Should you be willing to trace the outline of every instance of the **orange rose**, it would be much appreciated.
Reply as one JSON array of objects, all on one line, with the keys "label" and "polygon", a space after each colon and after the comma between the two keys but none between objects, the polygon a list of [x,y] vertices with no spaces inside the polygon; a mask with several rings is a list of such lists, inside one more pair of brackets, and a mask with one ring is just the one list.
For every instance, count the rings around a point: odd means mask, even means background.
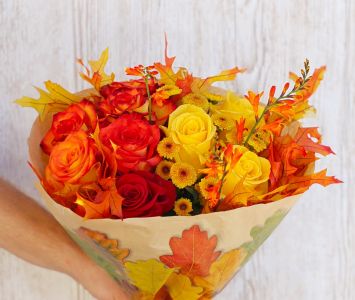
[{"label": "orange rose", "polygon": [[49,158],[49,161],[45,170],[45,182],[55,194],[63,196],[75,194],[77,189],[80,184],[85,184],[97,180],[95,164],[96,161],[95,156],[95,146],[93,142],[84,131],[80,130],[67,136],[64,141],[57,143],[53,148]]},{"label": "orange rose", "polygon": [[97,117],[93,103],[87,100],[83,100],[77,104],[70,105],[65,111],[57,113],[53,116],[53,120],[52,125],[50,129],[46,134],[41,143],[41,147],[44,152],[49,155],[56,144],[57,143],[64,140],[67,135],[82,129],[83,129],[84,124],[88,132],[92,132],[95,130],[97,122]]},{"label": "orange rose", "polygon": [[130,114],[124,114],[117,119],[107,127],[101,129],[100,134],[100,139],[104,145],[114,151],[117,162],[117,166],[119,171],[126,173],[132,170],[142,170],[149,171],[161,161],[156,149],[160,139],[160,131],[158,125],[152,125],[141,115],[137,113],[132,113]]}]

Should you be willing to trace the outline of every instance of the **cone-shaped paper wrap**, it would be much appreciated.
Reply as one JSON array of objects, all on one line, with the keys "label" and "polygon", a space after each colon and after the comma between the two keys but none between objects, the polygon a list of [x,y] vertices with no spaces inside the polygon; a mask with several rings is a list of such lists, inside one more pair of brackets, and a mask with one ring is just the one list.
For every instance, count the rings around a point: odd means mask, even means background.
[{"label": "cone-shaped paper wrap", "polygon": [[[66,228],[73,238],[95,261],[103,267],[132,294],[132,299],[168,299],[181,300],[210,299],[224,287],[277,226],[282,219],[297,201],[298,196],[294,196],[269,204],[261,204],[229,211],[186,217],[166,217],[134,218],[122,220],[112,219],[105,219],[87,220],[77,215],[69,209],[58,204],[46,193],[39,183],[38,185],[42,196],[49,210],[60,223]],[[46,160],[39,146],[40,142],[51,121],[41,123],[37,120],[33,126],[29,141],[29,146],[31,163],[42,173]]]}]

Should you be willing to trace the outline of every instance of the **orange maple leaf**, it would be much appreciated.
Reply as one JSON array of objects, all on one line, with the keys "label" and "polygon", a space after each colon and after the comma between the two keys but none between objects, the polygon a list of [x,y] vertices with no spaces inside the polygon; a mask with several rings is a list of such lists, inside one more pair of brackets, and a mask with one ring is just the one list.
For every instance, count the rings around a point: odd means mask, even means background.
[{"label": "orange maple leaf", "polygon": [[115,178],[105,178],[100,180],[100,183],[104,190],[99,192],[95,200],[101,203],[101,202],[105,202],[109,203],[110,211],[111,216],[115,216],[121,218],[123,217],[122,210],[122,203],[124,198],[119,194],[116,187]]},{"label": "orange maple leaf", "polygon": [[217,243],[217,237],[213,236],[209,239],[206,231],[201,231],[198,225],[194,225],[190,229],[182,231],[182,238],[175,237],[171,238],[169,243],[173,253],[173,255],[165,255],[160,257],[160,260],[167,266],[171,268],[180,268],[180,272],[192,278],[194,276],[208,276],[211,264],[219,257],[221,251],[215,251]]},{"label": "orange maple leaf", "polygon": [[288,183],[291,187],[294,186],[301,187],[299,188],[305,187],[307,188],[313,184],[319,184],[325,187],[331,184],[340,183],[342,183],[342,181],[337,179],[333,176],[328,176],[326,175],[327,169],[325,169],[321,171],[320,172],[305,176],[299,177],[291,177]]},{"label": "orange maple leaf", "polygon": [[270,142],[269,147],[269,159],[271,167],[269,179],[270,181],[270,186],[272,191],[275,187],[276,188],[278,182],[281,176],[282,172],[282,164],[281,162],[276,160],[275,155],[275,151],[274,147],[273,142]]},{"label": "orange maple leaf", "polygon": [[319,132],[317,127],[313,127],[305,128],[300,127],[298,130],[296,135],[294,139],[297,144],[303,147],[306,151],[310,151],[321,154],[325,156],[331,154],[335,154],[329,146],[322,145],[320,144],[321,140],[321,136]]},{"label": "orange maple leaf", "polygon": [[[320,68],[316,68],[313,73],[309,80],[304,87],[304,88],[297,92],[295,98],[299,100],[304,101],[308,99],[314,94],[323,78],[324,78],[324,74],[326,70],[326,66],[321,66]],[[290,73],[290,78],[296,82],[299,80],[298,76],[292,73]]]},{"label": "orange maple leaf", "polygon": [[93,202],[84,198],[78,192],[77,197],[75,203],[85,209],[85,213],[84,217],[87,219],[91,219],[104,218],[108,217],[110,213],[110,209],[109,202],[105,201],[99,202],[100,203]]}]

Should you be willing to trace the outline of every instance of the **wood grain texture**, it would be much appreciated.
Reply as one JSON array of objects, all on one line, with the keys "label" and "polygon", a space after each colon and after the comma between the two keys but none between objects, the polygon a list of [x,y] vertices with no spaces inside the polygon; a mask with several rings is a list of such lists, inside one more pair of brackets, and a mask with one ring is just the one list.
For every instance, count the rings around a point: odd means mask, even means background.
[{"label": "wood grain texture", "polygon": [[[326,167],[345,182],[342,186],[333,186],[326,189],[315,187],[304,195],[301,201],[264,245],[217,299],[246,300],[351,300],[355,299],[355,177],[355,107],[355,77],[353,73],[355,62],[355,1],[309,0],[290,1],[268,0],[182,0],[176,1],[100,0],[50,0],[0,0],[0,93],[1,97],[0,116],[0,175],[7,178],[28,194],[38,198],[33,186],[34,177],[26,166],[27,154],[26,138],[36,114],[30,110],[19,109],[11,101],[23,95],[36,95],[31,86],[49,79],[61,83],[73,91],[85,86],[77,75],[78,68],[74,64],[75,57],[94,58],[108,45],[111,53],[109,67],[121,78],[125,66],[131,66],[141,63],[147,64],[163,58],[163,33],[167,32],[169,39],[169,52],[177,56],[176,65],[186,65],[194,74],[207,75],[235,65],[247,67],[249,71],[238,78],[237,82],[223,85],[243,93],[249,88],[260,90],[268,88],[272,84],[282,85],[287,78],[288,71],[300,68],[305,57],[309,58],[313,66],[327,64],[327,74],[313,101],[318,111],[318,117],[312,124],[319,124],[326,144],[332,145],[337,155],[323,160],[318,167]],[[82,288],[66,276],[32,266],[0,250],[0,299],[9,300],[55,299],[86,300],[91,298]]]}]

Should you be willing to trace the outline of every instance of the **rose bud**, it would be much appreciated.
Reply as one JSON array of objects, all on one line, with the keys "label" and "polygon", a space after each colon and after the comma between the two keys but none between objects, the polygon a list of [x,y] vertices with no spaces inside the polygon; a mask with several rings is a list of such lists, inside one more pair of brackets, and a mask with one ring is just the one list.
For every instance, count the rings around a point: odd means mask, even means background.
[{"label": "rose bud", "polygon": [[[147,107],[143,107],[148,97],[147,94],[147,89],[144,80],[130,80],[132,81],[120,82],[114,82],[101,88],[100,93],[103,96],[104,100],[98,104],[99,109],[102,114],[106,115],[108,114],[113,115],[120,115],[124,112],[131,112],[135,111],[140,112],[147,112]],[[149,83],[150,94],[152,94],[155,90],[155,85],[152,79]]]}]

